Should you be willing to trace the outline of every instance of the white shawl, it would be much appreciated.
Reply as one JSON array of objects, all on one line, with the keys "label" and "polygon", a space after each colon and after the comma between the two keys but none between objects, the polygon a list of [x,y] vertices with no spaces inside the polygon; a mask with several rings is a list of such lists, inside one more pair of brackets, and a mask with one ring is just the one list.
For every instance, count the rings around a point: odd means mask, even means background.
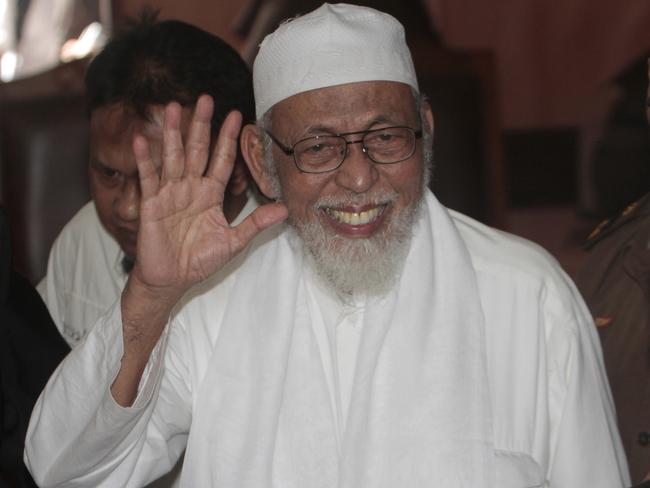
[{"label": "white shawl", "polygon": [[238,272],[203,384],[197,386],[193,425],[201,425],[201,432],[191,431],[181,483],[188,487],[202,486],[209,478],[213,487],[269,488],[303,488],[494,487],[495,467],[483,319],[471,258],[446,209],[428,192],[399,284],[388,296],[367,302],[346,431],[339,452],[329,394],[313,328],[305,280],[310,279],[301,253],[295,251],[286,232],[252,250]]}]

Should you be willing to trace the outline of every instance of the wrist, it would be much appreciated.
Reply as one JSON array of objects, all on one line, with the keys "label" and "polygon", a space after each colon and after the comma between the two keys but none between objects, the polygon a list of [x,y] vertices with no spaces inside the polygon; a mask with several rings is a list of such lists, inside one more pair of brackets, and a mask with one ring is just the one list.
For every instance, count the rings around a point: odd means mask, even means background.
[{"label": "wrist", "polygon": [[182,295],[182,291],[170,286],[157,286],[148,284],[142,280],[132,272],[128,279],[122,294],[122,301],[134,305],[139,304],[149,309],[149,304],[156,304],[156,308],[172,308]]},{"label": "wrist", "polygon": [[168,321],[174,307],[184,293],[176,288],[168,287],[155,287],[142,282],[133,272],[128,280],[121,297],[121,306],[124,342],[124,357],[139,358],[144,364],[160,337]]}]

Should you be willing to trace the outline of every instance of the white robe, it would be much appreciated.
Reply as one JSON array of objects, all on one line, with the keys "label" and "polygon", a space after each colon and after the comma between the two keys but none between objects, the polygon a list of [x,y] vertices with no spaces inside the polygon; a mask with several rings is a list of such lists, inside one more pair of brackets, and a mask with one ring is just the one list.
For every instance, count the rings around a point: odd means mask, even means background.
[{"label": "white robe", "polygon": [[387,297],[365,301],[358,350],[354,354],[354,372],[347,417],[341,419],[341,387],[331,378],[342,377],[335,354],[318,337],[327,325],[319,306],[325,298],[295,244],[280,227],[266,233],[243,255],[213,279],[192,291],[150,360],[134,407],[120,408],[108,392],[121,358],[121,317],[117,306],[57,370],[34,410],[27,438],[26,460],[36,479],[45,486],[92,486],[140,486],[171,467],[182,449],[187,446],[181,484],[188,487],[453,487],[624,487],[629,481],[595,331],[582,301],[558,265],[536,246],[447,211],[428,193],[423,218],[419,220],[400,282]]},{"label": "white robe", "polygon": [[76,346],[87,333],[89,328],[110,309],[119,296],[126,282],[127,276],[121,265],[124,255],[115,239],[105,230],[100,221],[93,201],[85,204],[65,226],[57,237],[49,253],[47,272],[36,288],[46,305],[59,331],[70,347]]}]

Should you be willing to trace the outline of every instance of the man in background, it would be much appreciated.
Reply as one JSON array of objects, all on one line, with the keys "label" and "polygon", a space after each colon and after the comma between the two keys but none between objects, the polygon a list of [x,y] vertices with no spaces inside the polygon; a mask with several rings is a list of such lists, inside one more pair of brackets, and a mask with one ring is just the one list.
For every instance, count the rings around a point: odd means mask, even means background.
[{"label": "man in background", "polygon": [[[175,21],[156,22],[155,15],[144,14],[141,20],[115,36],[91,63],[86,74],[87,109],[90,119],[90,145],[89,178],[93,201],[84,206],[68,223],[56,240],[51,251],[46,275],[38,285],[38,289],[62,335],[71,347],[79,343],[93,324],[117,299],[123,288],[136,255],[141,191],[132,146],[134,134],[144,134],[152,143],[152,156],[159,166],[162,157],[163,113],[165,104],[176,100],[182,107],[181,133],[185,135],[194,104],[201,94],[209,94],[214,101],[214,113],[211,120],[211,132],[216,135],[228,111],[239,110],[248,121],[254,119],[251,72],[238,54],[221,39],[186,23]],[[224,211],[229,222],[247,214],[255,204],[247,195],[248,175],[242,160],[236,165],[226,193]]]},{"label": "man in background", "polygon": [[[630,205],[619,215],[600,224],[592,233],[585,246],[589,251],[589,255],[577,276],[576,282],[594,317],[601,340],[606,368],[615,403],[620,432],[629,463],[632,481],[637,483],[650,477],[650,193]],[[646,114],[650,122],[650,86]]]}]

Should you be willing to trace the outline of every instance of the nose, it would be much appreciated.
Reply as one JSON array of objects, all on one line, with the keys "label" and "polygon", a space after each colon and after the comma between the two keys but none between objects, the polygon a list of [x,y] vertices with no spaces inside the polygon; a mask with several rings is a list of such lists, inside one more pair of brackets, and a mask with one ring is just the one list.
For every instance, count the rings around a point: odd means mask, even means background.
[{"label": "nose", "polygon": [[139,214],[140,190],[139,183],[136,176],[135,178],[131,177],[125,178],[120,192],[114,202],[114,210],[119,219],[125,222],[130,222],[137,221]]},{"label": "nose", "polygon": [[369,190],[378,179],[378,172],[375,163],[371,161],[364,151],[361,141],[352,141],[347,144],[346,156],[341,167],[338,170],[336,174],[336,181],[339,186],[355,193],[363,193]]}]

